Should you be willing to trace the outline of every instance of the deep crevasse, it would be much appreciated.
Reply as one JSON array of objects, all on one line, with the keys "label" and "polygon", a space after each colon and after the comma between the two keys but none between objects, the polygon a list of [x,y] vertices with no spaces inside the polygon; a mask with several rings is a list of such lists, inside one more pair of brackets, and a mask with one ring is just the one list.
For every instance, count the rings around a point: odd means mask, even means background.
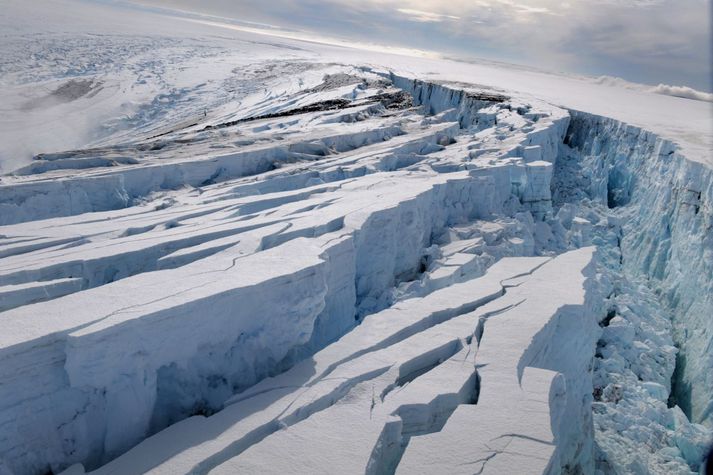
[{"label": "deep crevasse", "polygon": [[[713,238],[713,172],[703,164],[687,160],[671,142],[642,129],[615,120],[577,111],[569,111],[569,122],[557,162],[574,161],[577,170],[567,170],[568,164],[556,163],[552,188],[559,212],[549,224],[555,235],[563,223],[566,229],[564,241],[553,245],[573,247],[592,242],[600,246],[600,266],[613,282],[609,301],[610,313],[601,325],[605,328],[600,345],[610,344],[602,365],[601,348],[597,350],[596,399],[614,402],[607,417],[607,404],[597,402],[594,410],[601,414],[597,426],[602,447],[597,458],[601,470],[626,470],[639,473],[676,471],[699,468],[711,438],[713,407],[713,354],[709,350],[713,344]],[[434,113],[478,101],[467,95],[444,86],[398,79],[394,81],[429,106]],[[478,114],[459,113],[460,122],[478,123]],[[540,141],[547,157],[553,157],[550,138]],[[617,404],[622,398],[629,398],[622,409]],[[617,312],[631,315],[626,321]],[[626,373],[636,376],[627,382]],[[641,443],[648,447],[640,452]]]},{"label": "deep crevasse", "polygon": [[[555,174],[554,193],[563,215],[573,215],[573,207],[592,222],[607,221],[608,231],[586,223],[587,230],[600,247],[602,260],[614,285],[608,300],[608,311],[595,359],[594,408],[598,448],[598,467],[605,472],[676,473],[698,471],[711,437],[710,429],[690,422],[682,410],[695,422],[711,425],[704,408],[710,404],[710,354],[706,349],[710,344],[711,293],[699,289],[711,289],[711,172],[703,165],[686,160],[671,143],[645,131],[609,119],[572,111],[572,119]],[[693,357],[698,364],[688,367],[685,362]]]},{"label": "deep crevasse", "polygon": [[580,151],[591,194],[599,200],[606,200],[610,208],[624,208],[617,211],[622,223],[622,250],[624,271],[629,275],[646,279],[648,284],[671,315],[676,343],[680,347],[674,391],[676,402],[696,422],[713,426],[713,354],[709,350],[713,344],[713,263],[713,170],[700,163],[689,161],[677,151],[675,145],[646,131],[608,119],[573,111],[567,143]]},{"label": "deep crevasse", "polygon": [[[245,240],[245,244],[179,268],[135,275],[103,286],[2,314],[18,324],[39,312],[72,315],[77,325],[64,321],[50,335],[2,348],[4,378],[20,389],[2,398],[2,458],[23,474],[80,461],[88,468],[100,465],[166,425],[191,414],[212,414],[234,392],[301,360],[352,329],[356,320],[393,304],[393,287],[420,279],[433,248],[457,244],[456,233],[468,234],[468,240],[485,242],[487,250],[462,278],[472,278],[502,255],[552,255],[594,243],[601,247],[597,261],[602,276],[589,299],[610,293],[610,317],[600,304],[587,303],[589,318],[603,321],[603,341],[630,346],[637,338],[610,334],[626,315],[626,293],[616,299],[617,278],[649,286],[653,292],[626,284],[618,286],[658,311],[658,305],[672,313],[675,342],[681,346],[673,395],[695,420],[710,423],[711,355],[705,351],[711,344],[711,231],[713,192],[710,170],[684,159],[667,140],[612,120],[544,105],[534,107],[502,97],[472,94],[446,85],[426,83],[390,75],[393,84],[413,94],[416,103],[424,106],[425,121],[452,121],[473,135],[500,124],[503,141],[499,158],[485,167],[483,158],[493,151],[475,145],[456,160],[448,160],[450,140],[467,142],[451,129],[419,145],[436,173],[396,172],[381,180],[379,173],[358,173],[362,204],[338,216],[322,210],[319,218],[286,233],[260,234]],[[559,450],[550,470],[594,467],[589,402],[614,405],[624,418],[629,416],[615,398],[632,397],[632,412],[652,408],[670,419],[656,421],[675,436],[663,437],[655,449],[671,460],[648,458],[631,465],[627,455],[605,450],[598,463],[606,471],[606,457],[619,458],[630,471],[653,469],[674,460],[676,469],[698,463],[707,432],[661,404],[669,389],[660,378],[669,376],[673,360],[643,362],[642,367],[655,368],[648,381],[631,388],[593,388],[585,364],[594,354],[598,330],[592,326],[582,337],[577,371],[541,363],[570,377],[569,406],[575,394],[584,403],[566,412],[577,419],[573,424],[552,423]],[[146,293],[129,297],[128,305],[105,305],[103,319],[93,318],[83,299],[87,294],[108,302],[125,296],[139,285]],[[155,173],[135,182],[137,197],[159,186],[176,187],[170,165],[171,184]],[[497,251],[501,230],[484,227],[504,218],[515,219],[511,227],[518,233]],[[653,346],[671,343],[665,320],[658,316],[646,322],[659,337],[649,342]],[[241,176],[243,169],[227,172],[213,163],[187,167],[198,170],[197,184],[218,172]],[[248,278],[236,272],[235,262],[262,270]],[[389,136],[364,137],[367,142],[383,142],[403,129],[386,127]],[[642,353],[629,351],[621,357],[628,366]],[[38,434],[35,427],[54,427],[58,434]],[[269,168],[261,154],[254,173]],[[533,353],[556,342],[544,337]],[[211,309],[210,326],[204,320],[206,307]],[[111,189],[100,189],[99,196],[113,196]],[[249,249],[264,249],[260,254],[244,255]],[[509,132],[525,132],[508,142]],[[117,190],[127,189],[120,174]],[[175,285],[156,284],[156,277]],[[434,290],[425,284],[415,292]],[[335,180],[346,178],[341,167]],[[288,157],[280,147],[277,159]],[[108,207],[126,206],[122,200]],[[595,386],[602,373],[595,370]]]}]

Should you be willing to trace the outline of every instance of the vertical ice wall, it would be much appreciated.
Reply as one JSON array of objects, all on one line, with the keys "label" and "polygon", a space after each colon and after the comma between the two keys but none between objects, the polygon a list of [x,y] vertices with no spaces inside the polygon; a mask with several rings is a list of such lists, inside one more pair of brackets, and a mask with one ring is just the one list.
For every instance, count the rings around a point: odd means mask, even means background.
[{"label": "vertical ice wall", "polygon": [[586,173],[583,179],[592,196],[606,203],[609,208],[620,208],[623,236],[620,244],[624,270],[631,275],[643,276],[670,312],[674,327],[674,338],[680,350],[672,389],[674,401],[695,421],[713,427],[713,313],[713,171],[705,165],[688,160],[678,152],[674,144],[642,129],[603,117],[572,111],[566,143],[580,152]]}]

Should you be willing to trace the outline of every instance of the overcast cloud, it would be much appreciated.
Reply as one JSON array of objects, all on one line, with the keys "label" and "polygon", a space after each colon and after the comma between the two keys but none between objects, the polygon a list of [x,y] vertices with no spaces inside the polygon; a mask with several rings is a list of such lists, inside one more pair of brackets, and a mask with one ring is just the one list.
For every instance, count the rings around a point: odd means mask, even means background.
[{"label": "overcast cloud", "polygon": [[566,71],[596,76],[609,75],[649,84],[664,83],[711,91],[711,61],[710,2],[706,0],[433,0],[265,0],[205,0],[198,2],[187,0],[139,0],[143,3],[219,15],[245,21],[256,21],[299,30],[369,42],[428,50],[462,58],[483,58],[525,64],[551,70]]}]

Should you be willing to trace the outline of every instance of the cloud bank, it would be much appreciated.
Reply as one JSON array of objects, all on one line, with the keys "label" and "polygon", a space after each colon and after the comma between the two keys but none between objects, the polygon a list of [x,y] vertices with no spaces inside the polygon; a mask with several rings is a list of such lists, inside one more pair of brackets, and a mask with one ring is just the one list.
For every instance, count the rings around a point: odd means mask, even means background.
[{"label": "cloud bank", "polygon": [[713,102],[713,93],[709,93],[701,91],[685,86],[676,86],[664,84],[659,84],[656,86],[651,86],[643,84],[629,82],[622,78],[604,75],[592,80],[596,83],[604,86],[620,87],[645,92],[684,98],[702,101]]},{"label": "cloud bank", "polygon": [[713,94],[700,91],[684,86],[675,86],[660,84],[648,90],[649,92],[666,95],[668,95],[696,100],[713,102]]}]

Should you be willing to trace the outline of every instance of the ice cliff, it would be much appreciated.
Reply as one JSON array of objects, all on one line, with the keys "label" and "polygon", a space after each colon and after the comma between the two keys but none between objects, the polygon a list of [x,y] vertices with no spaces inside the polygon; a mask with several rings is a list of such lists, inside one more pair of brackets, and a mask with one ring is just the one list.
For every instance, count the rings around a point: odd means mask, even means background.
[{"label": "ice cliff", "polygon": [[299,88],[273,83],[275,94],[253,96],[244,107],[132,142],[40,156],[0,184],[0,345],[0,472],[27,474],[52,472],[145,473],[325,472],[337,466],[345,473],[595,473],[687,473],[699,471],[713,425],[713,231],[712,169],[686,159],[672,142],[612,119],[558,107],[529,96],[464,84],[424,81],[376,69],[317,64],[298,65]]}]

